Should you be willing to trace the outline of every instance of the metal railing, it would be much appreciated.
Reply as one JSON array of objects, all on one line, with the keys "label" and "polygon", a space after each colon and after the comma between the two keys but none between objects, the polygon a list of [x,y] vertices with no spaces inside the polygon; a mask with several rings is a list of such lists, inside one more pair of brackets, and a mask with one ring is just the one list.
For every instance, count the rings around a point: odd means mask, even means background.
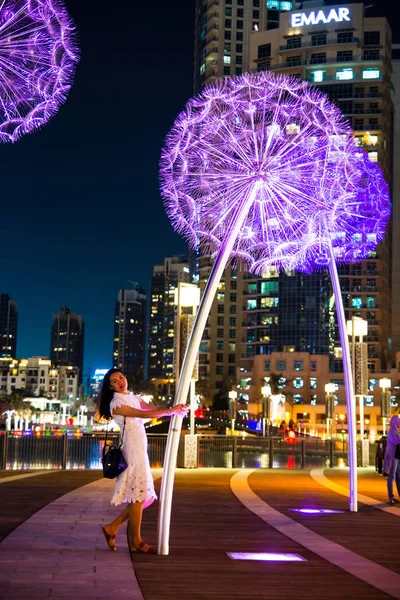
[{"label": "metal railing", "polygon": [[[315,466],[328,466],[333,467],[347,460],[347,441],[342,439],[324,440],[317,438],[297,438],[289,443],[285,437],[264,437],[212,435],[198,435],[198,467],[257,468],[301,468]],[[104,435],[43,435],[45,436],[4,434],[0,438],[0,470],[47,469],[101,469],[101,459],[104,442]],[[151,467],[162,467],[163,463],[167,439],[167,434],[148,434],[148,453]],[[178,466],[184,466],[183,458],[184,435],[182,435],[178,460]],[[119,433],[107,434],[107,439],[115,444],[119,442]]]}]

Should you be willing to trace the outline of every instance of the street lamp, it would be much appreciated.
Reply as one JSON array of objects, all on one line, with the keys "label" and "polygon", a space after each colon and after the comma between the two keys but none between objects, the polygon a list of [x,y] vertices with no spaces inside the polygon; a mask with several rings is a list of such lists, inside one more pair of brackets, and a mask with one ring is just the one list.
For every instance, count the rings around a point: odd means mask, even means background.
[{"label": "street lamp", "polygon": [[267,422],[267,435],[269,438],[270,432],[270,403],[271,387],[268,383],[261,388],[262,400],[262,434],[265,438],[265,431],[266,427],[265,426]]},{"label": "street lamp", "polygon": [[336,390],[336,385],[333,383],[326,383],[325,386],[325,391],[326,395],[325,402],[326,409],[325,413],[326,423],[326,433],[327,437],[332,437],[332,422],[334,410],[334,393]]},{"label": "street lamp", "polygon": [[[174,374],[177,382],[180,376],[181,367],[194,321],[195,316],[200,300],[200,289],[197,285],[184,282],[179,282],[174,292],[174,302],[176,307],[175,328],[174,359]],[[195,435],[195,412],[196,408],[195,389],[195,383],[198,379],[198,362],[197,360],[190,380],[189,394],[190,402],[190,435]]]},{"label": "street lamp", "polygon": [[233,436],[234,434],[235,423],[236,417],[236,412],[237,408],[236,406],[237,392],[232,390],[228,392],[229,400],[229,414],[231,421],[231,430]]},{"label": "street lamp", "polygon": [[383,378],[379,380],[379,386],[382,390],[381,399],[381,415],[383,426],[383,435],[386,435],[386,419],[390,418],[391,411],[390,402],[390,396],[391,380],[388,378]]},{"label": "street lamp", "polygon": [[[351,345],[352,353],[352,364],[353,386],[355,402],[359,397],[360,427],[360,439],[364,439],[364,398],[368,393],[368,348],[367,344],[363,342],[363,337],[368,335],[368,321],[353,315],[352,319],[347,321],[347,334],[352,336],[352,341]],[[359,342],[356,344],[356,337],[359,337]]]}]

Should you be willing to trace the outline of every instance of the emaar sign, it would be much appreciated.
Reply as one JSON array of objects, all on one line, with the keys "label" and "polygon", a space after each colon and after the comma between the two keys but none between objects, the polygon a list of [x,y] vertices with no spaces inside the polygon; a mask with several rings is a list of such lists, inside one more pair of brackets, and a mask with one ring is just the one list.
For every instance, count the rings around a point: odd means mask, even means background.
[{"label": "emaar sign", "polygon": [[350,9],[345,7],[340,7],[336,8],[333,8],[325,12],[323,10],[315,11],[308,13],[297,13],[291,14],[290,21],[291,27],[296,27],[308,25],[316,25],[322,23],[328,24],[326,23],[336,22],[338,23],[351,20],[350,15]]}]

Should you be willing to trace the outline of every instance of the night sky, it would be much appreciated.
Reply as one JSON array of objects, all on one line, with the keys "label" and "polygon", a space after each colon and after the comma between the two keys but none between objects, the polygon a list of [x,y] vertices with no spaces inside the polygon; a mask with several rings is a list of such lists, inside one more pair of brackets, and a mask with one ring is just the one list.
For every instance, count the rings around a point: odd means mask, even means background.
[{"label": "night sky", "polygon": [[2,248],[0,292],[9,294],[18,302],[19,320],[17,356],[49,355],[52,316],[65,303],[72,311],[83,314],[85,326],[85,370],[111,366],[114,306],[119,288],[132,288],[128,280],[139,283],[148,289],[153,265],[170,255],[186,252],[186,245],[173,230],[165,215],[158,189],[158,162],[163,139],[178,113],[192,94],[193,60],[194,0],[174,0],[173,4],[158,0],[146,3],[69,0],[66,5],[75,22],[79,35],[81,54],[75,81],[66,103],[44,128],[12,145],[0,145],[2,174],[0,231]]},{"label": "night sky", "polygon": [[[119,289],[133,287],[129,281],[137,282],[148,290],[153,265],[163,261],[164,257],[186,252],[186,244],[172,229],[165,215],[158,189],[158,161],[163,140],[178,113],[192,94],[195,0],[154,0],[150,2],[67,0],[66,5],[77,26],[81,55],[75,81],[66,103],[43,129],[27,136],[15,144],[0,145],[2,176],[0,226],[2,249],[0,256],[1,281],[0,292],[9,294],[18,302],[19,318],[17,357],[49,355],[50,329],[53,315],[65,303],[73,312],[82,313],[85,324],[85,374],[97,368],[111,366],[114,304]],[[389,12],[396,41],[400,41],[397,18]],[[377,3],[394,12],[396,3],[382,0]]]}]

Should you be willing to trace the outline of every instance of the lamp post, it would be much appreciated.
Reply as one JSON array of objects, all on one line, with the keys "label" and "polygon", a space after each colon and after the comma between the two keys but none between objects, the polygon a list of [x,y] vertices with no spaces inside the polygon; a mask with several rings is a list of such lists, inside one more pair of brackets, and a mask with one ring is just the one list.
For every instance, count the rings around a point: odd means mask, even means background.
[{"label": "lamp post", "polygon": [[262,434],[265,438],[266,425],[267,423],[267,435],[269,438],[270,432],[270,402],[271,388],[268,383],[261,388],[262,400]]},{"label": "lamp post", "polygon": [[325,413],[326,423],[326,433],[327,437],[332,437],[333,432],[332,431],[332,422],[334,410],[334,392],[336,391],[336,387],[334,383],[326,383],[325,386],[325,390],[326,396],[325,401],[326,409]]},{"label": "lamp post", "polygon": [[[363,342],[363,337],[368,335],[368,322],[360,317],[353,316],[352,319],[347,321],[347,333],[351,338],[353,384],[354,396],[356,403],[358,396],[359,402],[360,424],[360,439],[364,439],[364,397],[368,392],[368,348],[367,344]],[[360,339],[356,344],[356,337]]]},{"label": "lamp post", "polygon": [[[193,325],[196,312],[200,302],[200,289],[197,285],[184,282],[179,282],[175,289],[174,300],[176,307],[174,350],[174,373],[176,381],[178,381],[184,354],[185,353]],[[190,435],[195,435],[195,412],[196,408],[195,393],[195,383],[198,379],[198,362],[196,361],[190,381],[189,393],[190,403]]]},{"label": "lamp post", "polygon": [[388,378],[383,378],[379,380],[379,386],[382,390],[381,399],[381,415],[383,426],[383,435],[386,435],[386,419],[390,418],[391,409],[390,406],[390,396],[391,380]]},{"label": "lamp post", "polygon": [[232,390],[233,391],[229,391],[229,414],[231,421],[231,430],[233,436],[234,434],[236,416],[236,412],[237,408],[236,404],[237,396],[237,392]]}]

